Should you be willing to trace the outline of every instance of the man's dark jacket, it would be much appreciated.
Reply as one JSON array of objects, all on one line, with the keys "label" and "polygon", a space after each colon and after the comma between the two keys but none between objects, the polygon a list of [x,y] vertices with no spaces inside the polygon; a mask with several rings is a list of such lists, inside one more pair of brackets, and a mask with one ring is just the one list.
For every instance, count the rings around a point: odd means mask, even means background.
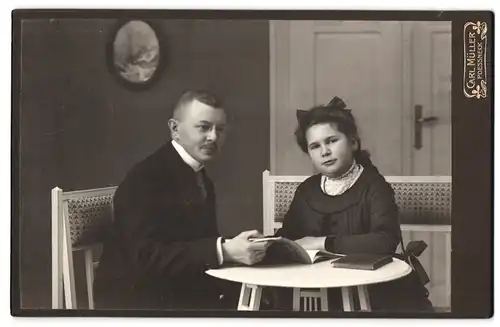
[{"label": "man's dark jacket", "polygon": [[224,293],[222,283],[204,273],[207,269],[219,267],[216,243],[219,236],[216,220],[214,187],[211,181],[205,176],[207,198],[204,200],[196,179],[195,171],[184,162],[170,142],[168,142],[154,153],[133,167],[116,191],[114,201],[114,221],[108,239],[105,243],[96,276],[95,287],[96,308],[141,309],[183,309],[218,308],[220,295]]}]

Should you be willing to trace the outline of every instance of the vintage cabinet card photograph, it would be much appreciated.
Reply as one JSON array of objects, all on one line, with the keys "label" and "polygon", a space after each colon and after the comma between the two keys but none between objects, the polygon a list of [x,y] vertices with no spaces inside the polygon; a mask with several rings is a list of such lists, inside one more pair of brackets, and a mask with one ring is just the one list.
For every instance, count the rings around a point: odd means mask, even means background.
[{"label": "vintage cabinet card photograph", "polygon": [[12,291],[11,314],[17,316],[232,317],[279,317],[490,318],[493,314],[492,240],[493,212],[493,13],[489,11],[267,10],[193,10],[17,9],[12,12]]}]

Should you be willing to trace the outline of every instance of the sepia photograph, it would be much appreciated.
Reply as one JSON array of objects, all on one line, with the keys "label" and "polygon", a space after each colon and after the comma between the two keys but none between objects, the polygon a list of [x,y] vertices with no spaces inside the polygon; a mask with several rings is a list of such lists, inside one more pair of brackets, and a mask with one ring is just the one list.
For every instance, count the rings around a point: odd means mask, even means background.
[{"label": "sepia photograph", "polygon": [[[490,165],[476,171],[481,182],[456,165],[471,144],[457,150],[457,134],[465,136],[463,125],[471,121],[464,108],[479,106],[488,122],[492,100],[492,12],[477,12],[456,16],[451,12],[367,12],[280,13],[154,11],[13,11],[13,118],[13,165],[18,174],[13,187],[13,288],[13,311],[20,315],[60,315],[246,316],[279,317],[363,315],[389,317],[458,316],[471,300],[486,301],[491,273],[487,274],[487,234],[475,246],[484,248],[485,259],[476,264],[484,279],[475,285],[478,298],[457,286],[469,277],[462,267],[472,255],[464,250],[476,236],[467,237],[465,198],[478,199],[477,222],[489,231],[492,221],[490,193],[480,184],[491,175]],[[477,133],[468,129],[485,146],[475,148],[481,158],[468,163],[486,162],[492,129]],[[486,318],[490,303],[468,307]]]}]

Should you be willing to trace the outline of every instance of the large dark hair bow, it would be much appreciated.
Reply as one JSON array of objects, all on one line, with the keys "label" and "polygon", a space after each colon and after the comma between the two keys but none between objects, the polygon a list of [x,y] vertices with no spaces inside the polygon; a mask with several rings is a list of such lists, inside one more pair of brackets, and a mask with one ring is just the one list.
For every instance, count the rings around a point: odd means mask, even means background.
[{"label": "large dark hair bow", "polygon": [[[329,109],[332,113],[338,110],[341,110],[347,114],[350,118],[352,117],[351,110],[345,108],[347,107],[344,101],[338,97],[336,96],[323,108]],[[299,124],[304,122],[310,111],[306,110],[300,110],[300,109],[296,111],[296,116],[299,123]]]},{"label": "large dark hair bow", "polygon": [[337,109],[343,110],[347,107],[344,101],[338,97],[336,96],[328,103],[327,107],[329,107]]}]

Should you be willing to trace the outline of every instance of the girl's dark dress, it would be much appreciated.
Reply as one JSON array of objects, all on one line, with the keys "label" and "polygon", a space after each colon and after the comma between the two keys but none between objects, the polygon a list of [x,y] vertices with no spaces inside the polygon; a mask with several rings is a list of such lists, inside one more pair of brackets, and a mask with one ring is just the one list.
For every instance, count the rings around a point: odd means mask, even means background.
[{"label": "girl's dark dress", "polygon": [[[401,232],[398,217],[398,209],[395,203],[393,190],[390,185],[374,166],[369,162],[363,165],[364,170],[352,187],[340,195],[332,196],[325,194],[320,187],[321,175],[317,174],[310,177],[299,185],[289,209],[284,218],[283,227],[275,234],[294,240],[307,236],[327,236],[325,243],[326,250],[336,253],[363,253],[394,254],[401,239]],[[412,311],[431,310],[432,306],[425,294],[415,287],[409,277],[395,281],[368,286],[372,310],[399,310]],[[329,289],[329,305],[331,310],[341,310],[341,298],[339,289]],[[290,293],[279,296],[282,308],[291,308],[291,290],[282,289],[282,293]]]}]

